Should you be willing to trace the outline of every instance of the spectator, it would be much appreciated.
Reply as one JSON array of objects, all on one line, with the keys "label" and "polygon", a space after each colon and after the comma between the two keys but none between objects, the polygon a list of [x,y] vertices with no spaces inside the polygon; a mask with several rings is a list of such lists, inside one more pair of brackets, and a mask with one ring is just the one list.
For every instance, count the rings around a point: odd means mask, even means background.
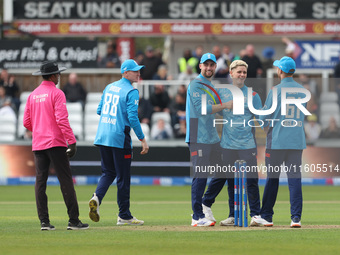
[{"label": "spectator", "polygon": [[152,79],[155,80],[172,80],[172,76],[170,75],[168,75],[168,70],[166,65],[163,64],[159,66],[156,74],[154,74]]},{"label": "spectator", "polygon": [[340,138],[340,128],[338,126],[334,117],[331,117],[329,121],[329,124],[327,128],[323,129],[320,135],[320,138]]},{"label": "spectator", "polygon": [[285,52],[286,56],[290,57],[294,59],[297,57],[296,48],[297,50],[296,44],[288,38],[286,37],[282,37],[282,42],[286,44]]},{"label": "spectator", "polygon": [[308,141],[313,142],[319,138],[321,131],[322,130],[320,125],[317,121],[317,116],[314,114],[307,116],[307,121],[304,126],[305,130],[306,138]]},{"label": "spectator", "polygon": [[165,63],[163,61],[163,53],[161,49],[160,48],[156,48],[154,51],[155,56],[163,62],[164,65]]},{"label": "spectator", "polygon": [[185,93],[178,92],[175,97],[174,101],[171,104],[171,108],[170,106],[171,111],[171,115],[172,125],[174,129],[175,137],[178,138],[184,138],[186,134],[186,100]]},{"label": "spectator", "polygon": [[0,109],[4,107],[8,106],[12,108],[13,107],[11,97],[6,95],[6,91],[4,86],[0,86]]},{"label": "spectator", "polygon": [[22,140],[27,140],[31,141],[32,139],[32,131],[31,131],[27,129],[26,129],[24,134],[20,137]]},{"label": "spectator", "polygon": [[148,99],[144,99],[144,98],[140,96],[139,100],[138,115],[138,116],[140,123],[144,123],[150,125],[151,116],[153,111],[153,107]]},{"label": "spectator", "polygon": [[155,85],[154,88],[154,92],[152,93],[150,97],[150,101],[153,107],[153,111],[156,112],[166,112],[170,113],[169,106],[170,102],[170,98],[167,91],[165,89],[164,85]]},{"label": "spectator", "polygon": [[7,96],[5,93],[5,88],[2,86],[0,86],[0,115],[4,115],[11,116],[14,118],[12,119],[16,119],[16,115],[14,109],[15,106],[14,106],[12,102],[11,97]]},{"label": "spectator", "polygon": [[273,58],[275,54],[275,49],[271,47],[267,47],[263,49],[262,54],[263,58],[262,67],[263,69],[263,73],[262,77],[266,78],[267,76],[267,70],[273,68],[273,62],[274,62]]},{"label": "spectator", "polygon": [[317,115],[318,117],[319,106],[318,108],[318,103],[316,101],[316,96],[312,94],[311,93],[311,98],[307,103],[307,107],[306,107],[309,112],[313,114],[313,113]]},{"label": "spectator", "polygon": [[83,86],[79,81],[78,83],[78,77],[76,73],[70,73],[68,79],[68,81],[63,88],[63,91],[66,97],[67,102],[80,102],[84,108],[87,93]]},{"label": "spectator", "polygon": [[200,61],[203,54],[203,47],[201,45],[197,45],[199,46],[196,46],[195,51],[193,56],[198,60],[197,63],[195,70],[194,68],[193,70],[194,74],[196,72],[198,75],[201,71],[199,67]]},{"label": "spectator", "polygon": [[119,57],[116,51],[116,45],[113,40],[109,40],[107,43],[107,52],[105,56],[101,59],[99,63],[99,67],[104,68],[119,68],[121,64]]},{"label": "spectator", "polygon": [[316,96],[319,95],[319,91],[317,83],[315,79],[311,79],[307,74],[299,74],[298,78],[299,80],[298,82],[311,92],[312,94]]},{"label": "spectator", "polygon": [[187,65],[186,71],[179,74],[178,79],[178,80],[183,81],[190,81],[194,79],[198,76],[198,73],[192,71],[195,70],[197,70],[192,67],[193,66]]},{"label": "spectator", "polygon": [[252,44],[248,44],[246,47],[246,55],[241,59],[244,61],[248,64],[248,73],[247,77],[250,78],[254,78],[259,77],[261,76],[263,71],[262,68],[262,64],[258,56],[256,55],[255,54],[255,50],[253,45]]},{"label": "spectator", "polygon": [[152,128],[151,129],[151,138],[157,140],[163,140],[172,138],[173,134],[173,133],[172,129],[169,123],[164,123],[166,122],[162,119],[160,119],[156,122],[158,123],[153,124]]},{"label": "spectator", "polygon": [[154,50],[152,46],[148,46],[146,49],[144,58],[142,60],[140,64],[146,66],[147,68],[141,70],[141,78],[144,80],[152,80],[153,76],[157,73],[158,67],[163,64],[162,60],[156,56],[155,55]]},{"label": "spectator", "polygon": [[234,57],[234,60],[241,60],[246,54],[246,50],[245,49],[241,49],[239,52],[239,54]]},{"label": "spectator", "polygon": [[196,57],[192,56],[191,50],[190,49],[186,49],[183,51],[183,55],[182,57],[178,59],[178,67],[179,73],[185,72],[187,67],[187,65],[189,65],[193,68],[196,68],[198,61],[198,60]]},{"label": "spectator", "polygon": [[135,56],[134,60],[139,64],[141,63],[144,57],[144,55],[142,51],[138,51]]},{"label": "spectator", "polygon": [[180,85],[177,92],[178,93],[184,96],[186,100],[187,90],[185,85]]},{"label": "spectator", "polygon": [[220,48],[217,44],[215,47],[214,45],[212,52],[215,56],[217,61],[217,65],[214,78],[218,78],[216,79],[223,78],[227,78],[228,72],[229,74],[229,69],[228,64],[226,59],[222,56]]},{"label": "spectator", "polygon": [[[340,54],[339,57],[339,62],[335,65],[334,70],[334,78],[340,78]],[[340,81],[337,83],[340,84]]]},{"label": "spectator", "polygon": [[235,55],[231,52],[230,51],[230,47],[228,45],[224,45],[222,50],[224,59],[226,59],[228,65],[229,67],[231,63],[234,59]]},{"label": "spectator", "polygon": [[257,55],[255,55],[255,50],[253,45],[249,43],[246,47],[246,55],[241,59],[244,61],[248,64],[248,72],[247,76],[248,78],[248,82],[247,86],[253,87],[253,90],[258,93],[261,99],[262,103],[264,103],[266,99],[266,88],[264,83],[260,80],[258,80],[253,78],[261,77],[263,72],[262,65],[261,61]]},{"label": "spectator", "polygon": [[18,111],[20,105],[19,92],[19,88],[15,80],[15,79],[14,75],[9,75],[8,70],[6,69],[2,69],[0,77],[0,86],[3,86],[5,89],[6,96],[8,96],[10,97],[12,102],[14,105],[14,110]]}]

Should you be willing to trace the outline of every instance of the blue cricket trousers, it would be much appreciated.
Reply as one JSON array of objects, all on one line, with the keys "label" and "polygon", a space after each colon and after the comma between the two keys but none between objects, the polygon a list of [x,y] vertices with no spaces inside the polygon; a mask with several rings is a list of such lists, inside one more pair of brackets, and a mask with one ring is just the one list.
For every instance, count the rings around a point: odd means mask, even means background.
[{"label": "blue cricket trousers", "polygon": [[291,220],[295,217],[301,219],[303,198],[302,197],[301,172],[300,168],[301,164],[302,150],[284,149],[286,150],[277,150],[267,149],[266,154],[267,178],[265,187],[263,197],[261,212],[261,217],[271,222],[274,213],[273,208],[275,204],[279,187],[279,179],[281,171],[278,171],[279,167],[281,167],[284,162],[287,170],[288,184],[290,196],[290,200]]},{"label": "blue cricket trousers", "polygon": [[[236,160],[245,160],[247,163],[247,169],[252,169],[252,172],[247,171],[247,185],[248,197],[250,212],[250,216],[259,215],[260,213],[260,199],[258,182],[257,161],[257,148],[241,150],[222,149],[222,165],[227,166],[233,167]],[[234,175],[231,171],[231,173],[227,173],[227,178],[213,178],[209,184],[208,188],[203,198],[203,204],[210,208],[215,201],[215,199],[223,188],[224,187],[226,180],[228,185],[229,207],[229,217],[234,217]]]},{"label": "blue cricket trousers", "polygon": [[124,149],[112,147],[109,147],[98,145],[99,149],[100,149],[102,174],[98,183],[96,190],[96,194],[98,198],[100,203],[101,203],[108,189],[117,176],[117,203],[119,207],[119,217],[126,220],[133,218],[129,209],[130,207],[130,182],[131,176],[130,172],[132,153],[132,149]]},{"label": "blue cricket trousers", "polygon": [[[205,217],[202,207],[202,199],[206,186],[209,173],[205,172],[206,168],[220,163],[221,155],[221,148],[219,143],[213,144],[193,144],[192,142],[189,146],[193,168],[191,174],[193,178],[192,183],[191,190],[191,194],[193,215],[193,219],[197,220]],[[203,170],[203,172],[198,172],[198,169]]]}]

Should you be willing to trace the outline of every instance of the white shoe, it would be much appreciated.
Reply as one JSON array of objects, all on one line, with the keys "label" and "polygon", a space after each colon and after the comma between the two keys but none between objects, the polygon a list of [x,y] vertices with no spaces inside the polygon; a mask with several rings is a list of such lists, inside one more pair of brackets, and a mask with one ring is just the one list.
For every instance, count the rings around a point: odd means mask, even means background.
[{"label": "white shoe", "polygon": [[95,192],[93,196],[90,200],[89,203],[89,216],[92,221],[97,222],[100,220],[99,207],[99,200]]},{"label": "white shoe", "polygon": [[250,226],[259,226],[261,225],[254,220],[257,220],[258,218],[262,218],[258,215],[256,215],[251,218]]},{"label": "white shoe", "polygon": [[201,227],[205,227],[214,226],[215,224],[216,223],[206,218],[200,218],[194,226]]},{"label": "white shoe", "polygon": [[272,227],[273,226],[273,222],[269,222],[261,217],[262,216],[257,216],[255,217],[256,216],[252,217],[253,222],[254,220],[254,225],[255,223],[259,225],[256,226],[258,226]]},{"label": "white shoe", "polygon": [[144,223],[144,221],[140,220],[139,220],[135,217],[131,218],[133,219],[125,220],[123,219],[118,216],[117,221],[117,225],[143,225]]},{"label": "white shoe", "polygon": [[198,220],[194,220],[192,217],[191,227],[192,226],[196,227],[197,225]]},{"label": "white shoe", "polygon": [[301,228],[301,222],[299,218],[295,217],[294,217],[291,222],[290,227],[293,228]]},{"label": "white shoe", "polygon": [[233,217],[228,217],[228,218],[220,222],[220,226],[233,226],[235,223],[235,218]]},{"label": "white shoe", "polygon": [[216,219],[214,218],[211,208],[206,206],[203,203],[202,205],[203,213],[205,214],[205,218],[216,223]]}]

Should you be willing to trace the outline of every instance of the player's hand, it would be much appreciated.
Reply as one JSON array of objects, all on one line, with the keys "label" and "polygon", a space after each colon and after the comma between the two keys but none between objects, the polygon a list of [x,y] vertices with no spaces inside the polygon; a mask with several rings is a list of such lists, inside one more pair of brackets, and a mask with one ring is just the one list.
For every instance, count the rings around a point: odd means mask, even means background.
[{"label": "player's hand", "polygon": [[232,109],[233,107],[233,100],[231,100],[227,102],[222,104],[225,110],[227,108],[228,109]]},{"label": "player's hand", "polygon": [[140,154],[147,154],[149,149],[149,147],[147,143],[146,142],[145,138],[141,141],[142,147],[142,152],[141,150]]},{"label": "player's hand", "polygon": [[70,158],[71,158],[75,155],[77,150],[76,145],[76,143],[72,144],[70,144],[68,145],[68,149],[66,151],[67,156]]},{"label": "player's hand", "polygon": [[269,128],[269,126],[267,126],[263,128],[265,133],[268,134]]}]

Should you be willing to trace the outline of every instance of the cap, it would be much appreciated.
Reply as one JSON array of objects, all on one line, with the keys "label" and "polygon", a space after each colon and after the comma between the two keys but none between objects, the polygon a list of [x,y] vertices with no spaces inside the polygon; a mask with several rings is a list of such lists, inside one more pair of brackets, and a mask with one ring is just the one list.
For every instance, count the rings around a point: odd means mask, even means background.
[{"label": "cap", "polygon": [[318,122],[317,121],[317,115],[316,114],[312,114],[312,115],[307,116],[307,120],[310,121]]},{"label": "cap", "polygon": [[35,76],[44,75],[50,75],[59,73],[66,70],[68,68],[62,67],[58,68],[58,66],[57,62],[51,61],[46,61],[42,63],[40,67],[40,70],[33,73],[31,74]]},{"label": "cap", "polygon": [[149,52],[154,50],[152,46],[147,46],[146,51],[150,51]]},{"label": "cap", "polygon": [[275,54],[275,49],[271,47],[267,47],[263,49],[262,54],[264,58],[271,59]]},{"label": "cap", "polygon": [[282,70],[283,72],[287,73],[292,74],[294,73],[296,69],[296,65],[294,60],[291,58],[286,56],[284,57],[283,57],[279,60],[275,60],[273,64],[275,66]]},{"label": "cap", "polygon": [[214,54],[210,53],[206,53],[204,54],[203,54],[201,58],[200,63],[204,63],[205,61],[210,60],[216,63],[216,58]]},{"label": "cap", "polygon": [[136,61],[132,59],[127,59],[129,60],[125,60],[121,66],[121,71],[122,75],[125,71],[137,71],[145,67],[143,66],[145,65],[138,65]]}]

